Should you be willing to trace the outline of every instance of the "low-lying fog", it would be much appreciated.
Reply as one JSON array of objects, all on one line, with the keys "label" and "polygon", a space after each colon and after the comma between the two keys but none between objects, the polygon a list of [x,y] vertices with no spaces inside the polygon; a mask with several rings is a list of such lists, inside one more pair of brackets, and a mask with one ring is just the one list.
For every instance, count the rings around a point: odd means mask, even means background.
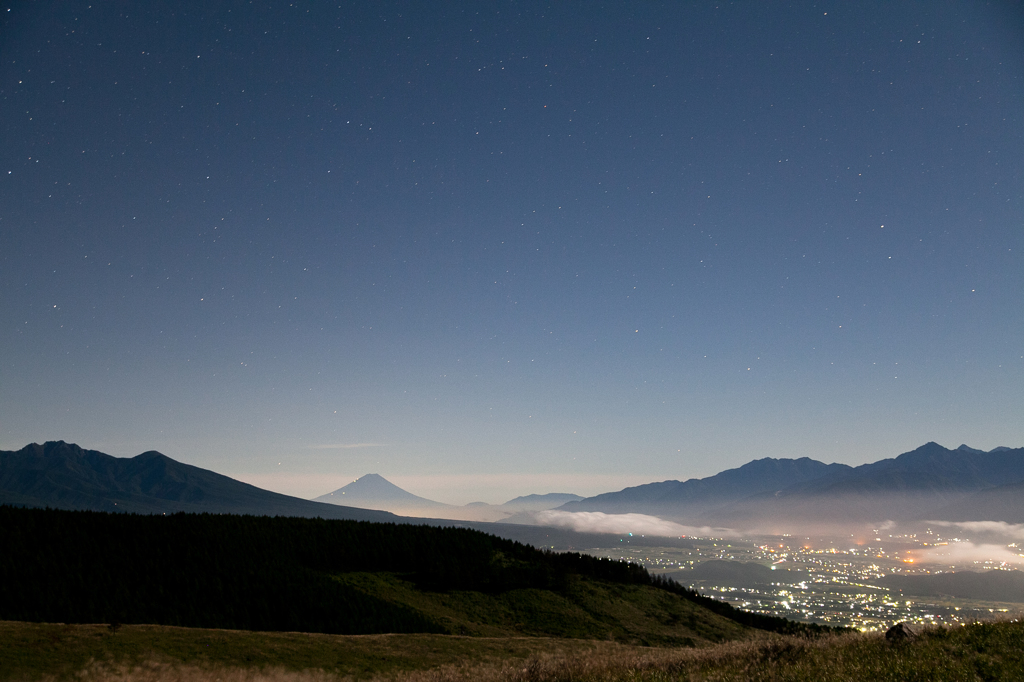
[{"label": "low-lying fog", "polygon": [[[802,537],[808,542],[819,541],[839,542],[859,546],[899,547],[899,555],[904,563],[918,565],[934,564],[951,568],[960,568],[981,564],[1014,567],[1024,566],[1024,524],[1011,524],[1003,522],[963,522],[929,521],[903,524],[887,521],[870,527],[859,525],[817,527],[804,533],[792,527],[791,532],[772,534],[781,537]],[[620,514],[547,510],[520,516],[519,520],[541,526],[571,530],[580,533],[675,538],[712,538],[733,539],[766,535],[759,529],[687,526],[655,516],[635,513]]]}]

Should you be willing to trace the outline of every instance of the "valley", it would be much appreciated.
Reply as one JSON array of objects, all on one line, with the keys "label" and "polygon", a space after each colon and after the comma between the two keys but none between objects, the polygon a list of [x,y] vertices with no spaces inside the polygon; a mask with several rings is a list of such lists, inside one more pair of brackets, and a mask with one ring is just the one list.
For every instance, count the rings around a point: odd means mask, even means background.
[{"label": "valley", "polygon": [[[947,625],[1018,615],[1024,608],[1019,496],[1011,494],[1024,469],[1024,449],[996,448],[987,453],[963,445],[953,451],[931,442],[898,457],[855,468],[809,460],[758,460],[708,478],[654,483],[585,499],[566,493],[528,495],[497,505],[451,506],[413,495],[373,473],[314,500],[302,500],[255,488],[149,451],[133,458],[117,458],[60,441],[0,454],[0,502],[19,506],[152,513],[199,512],[292,516],[294,521],[275,521],[266,529],[287,523],[310,529],[294,516],[398,522],[403,537],[446,539],[445,543],[480,532],[556,553],[577,553],[638,564],[654,577],[662,577],[748,613],[805,623],[881,631],[898,622]],[[523,620],[533,598],[527,592],[482,606],[463,602],[457,610],[402,588],[407,560],[371,569],[394,575],[373,580],[320,581],[318,590],[369,613],[390,614],[369,629],[393,627],[494,635]],[[502,588],[568,586],[557,581],[525,579],[513,565],[494,564],[476,553],[469,567],[461,550],[426,543],[438,562],[427,582],[443,583],[458,572],[481,577],[491,570]],[[616,619],[579,601],[554,602],[553,632],[580,624],[579,637],[616,632],[616,639],[653,641],[668,635],[652,625],[633,630],[599,625]],[[258,616],[216,622],[247,627],[285,626],[285,604],[276,604]],[[767,532],[760,525],[726,527],[742,517],[774,520],[795,532]],[[172,623],[206,623],[198,602],[188,613],[174,613]],[[850,511],[845,522],[814,523],[823,508],[833,516]],[[333,631],[324,613],[303,626]],[[968,513],[977,495],[984,495],[988,512]],[[868,510],[898,521],[857,521]],[[415,507],[435,518],[403,517]],[[581,608],[590,615],[582,620],[567,614]],[[945,520],[923,521],[934,512],[943,512]],[[529,624],[520,632],[549,632]],[[138,611],[124,604],[107,612]],[[884,488],[886,505],[874,505]],[[216,524],[250,524],[226,518]],[[149,522],[121,519],[132,526]],[[366,571],[353,563],[346,571]],[[120,527],[112,518],[101,525]],[[28,551],[26,561],[42,558]],[[495,521],[480,521],[481,512]],[[475,578],[465,584],[479,589]]]},{"label": "valley", "polygon": [[[885,630],[895,622],[906,621],[918,624],[960,624],[981,620],[1016,617],[1024,613],[1024,573],[994,559],[963,560],[949,564],[923,563],[918,559],[929,550],[948,546],[951,540],[927,531],[917,534],[881,538],[795,538],[791,536],[758,536],[746,538],[688,538],[659,546],[657,539],[642,538],[643,544],[635,545],[627,535],[616,547],[595,547],[583,549],[587,554],[638,563],[654,574],[664,574],[698,591],[748,611],[791,619],[871,631]],[[1008,579],[988,596],[972,580],[946,591],[953,594],[912,594],[885,583],[892,577],[964,576],[967,572]]]}]

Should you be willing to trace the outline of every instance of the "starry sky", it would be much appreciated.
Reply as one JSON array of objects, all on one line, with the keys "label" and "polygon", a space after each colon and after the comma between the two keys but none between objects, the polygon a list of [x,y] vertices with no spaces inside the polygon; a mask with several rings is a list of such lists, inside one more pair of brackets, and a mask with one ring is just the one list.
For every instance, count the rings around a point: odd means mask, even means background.
[{"label": "starry sky", "polygon": [[931,2],[634,2],[100,2],[6,0],[0,14],[0,449],[59,439],[124,457],[151,450],[281,492],[312,498],[373,471],[418,494],[454,504],[554,491],[593,494],[653,480],[700,478],[760,457],[802,457],[856,464],[896,455],[929,441],[985,448],[1024,445],[1024,13],[1020,2]]}]

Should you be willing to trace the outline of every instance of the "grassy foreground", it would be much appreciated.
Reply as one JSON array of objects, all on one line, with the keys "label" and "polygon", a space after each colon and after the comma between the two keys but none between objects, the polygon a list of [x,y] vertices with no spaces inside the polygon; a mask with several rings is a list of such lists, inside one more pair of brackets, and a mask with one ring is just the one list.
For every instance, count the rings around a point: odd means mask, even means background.
[{"label": "grassy foreground", "polygon": [[398,682],[650,682],[713,680],[810,681],[855,680],[900,681],[1024,680],[1024,623],[992,623],[926,631],[918,640],[894,646],[878,634],[845,633],[811,638],[765,634],[753,639],[696,648],[651,648],[605,641],[540,638],[493,638],[422,634],[350,636],[296,633],[269,633],[128,625],[112,630],[107,626],[0,622],[0,678],[7,680],[80,680],[84,682],[158,681],[237,682],[306,682],[353,679],[394,680]]}]

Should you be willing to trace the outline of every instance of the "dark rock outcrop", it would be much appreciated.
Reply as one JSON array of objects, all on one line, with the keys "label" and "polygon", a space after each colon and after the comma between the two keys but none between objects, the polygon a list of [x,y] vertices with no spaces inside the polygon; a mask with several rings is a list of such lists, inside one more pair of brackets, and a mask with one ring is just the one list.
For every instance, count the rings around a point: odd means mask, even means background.
[{"label": "dark rock outcrop", "polygon": [[893,626],[885,633],[885,637],[888,642],[895,644],[906,643],[916,640],[920,634],[920,629],[906,622],[901,622]]}]

